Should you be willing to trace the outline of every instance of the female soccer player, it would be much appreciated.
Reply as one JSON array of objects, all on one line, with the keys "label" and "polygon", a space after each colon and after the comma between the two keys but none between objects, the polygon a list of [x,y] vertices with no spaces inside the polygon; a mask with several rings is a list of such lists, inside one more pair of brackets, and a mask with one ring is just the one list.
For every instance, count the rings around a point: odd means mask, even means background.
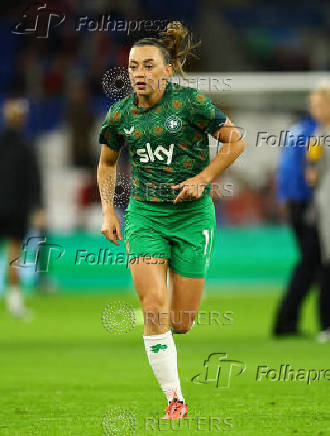
[{"label": "female soccer player", "polygon": [[[149,362],[158,381],[168,400],[165,419],[183,419],[187,414],[187,407],[181,389],[177,366],[177,353],[172,334],[188,332],[198,311],[216,231],[215,209],[210,194],[211,182],[223,172],[244,150],[244,142],[239,131],[223,113],[214,105],[210,99],[193,88],[176,85],[167,80],[175,73],[181,74],[184,61],[193,48],[191,34],[178,22],[173,22],[156,38],[148,38],[137,41],[130,50],[128,70],[134,93],[112,105],[108,112],[100,133],[101,152],[98,170],[98,179],[104,219],[101,231],[109,241],[117,245],[122,238],[119,221],[114,211],[113,200],[116,175],[116,164],[122,147],[127,141],[133,173],[133,180],[129,204],[125,213],[125,245],[131,259],[130,270],[143,309],[145,322],[144,343]],[[211,134],[223,144],[216,157],[210,163],[207,133]]]}]

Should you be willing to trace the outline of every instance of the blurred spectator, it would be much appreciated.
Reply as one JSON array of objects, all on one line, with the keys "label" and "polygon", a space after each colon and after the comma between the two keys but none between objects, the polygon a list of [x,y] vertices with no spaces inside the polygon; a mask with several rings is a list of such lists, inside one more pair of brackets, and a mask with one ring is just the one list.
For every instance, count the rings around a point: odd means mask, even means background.
[{"label": "blurred spectator", "polygon": [[23,294],[19,286],[19,269],[14,261],[19,259],[24,237],[27,231],[29,218],[32,212],[36,211],[36,220],[39,226],[43,220],[41,210],[42,205],[40,180],[37,161],[30,147],[26,144],[23,129],[27,113],[27,102],[22,99],[10,99],[4,102],[4,116],[5,128],[0,137],[0,240],[6,244],[8,242],[10,265],[8,272],[8,292],[6,300],[8,310],[16,317],[27,318],[28,312],[24,304]]},{"label": "blurred spectator", "polygon": [[84,83],[79,83],[73,86],[68,107],[67,119],[70,132],[71,152],[71,162],[73,166],[87,168],[91,168],[95,166],[95,159],[93,158],[92,133],[95,121],[95,118],[92,112],[88,91]]},{"label": "blurred spectator", "polygon": [[89,206],[95,201],[97,189],[95,174],[96,163],[95,160],[92,134],[94,130],[95,118],[92,111],[90,97],[86,85],[82,82],[74,85],[71,94],[66,118],[69,126],[70,138],[71,164],[75,169],[79,168],[81,174],[80,185],[78,189],[78,193],[77,204],[78,208],[77,219],[77,228],[82,229],[87,227],[88,214],[86,215]]},{"label": "blurred spectator", "polygon": [[[277,312],[273,332],[274,336],[293,335],[299,334],[298,323],[302,304],[307,294],[310,290],[316,278],[320,265],[320,249],[318,235],[315,223],[309,221],[307,213],[311,202],[311,192],[305,179],[306,159],[306,148],[309,142],[309,136],[313,135],[317,125],[315,120],[308,117],[301,120],[290,129],[291,139],[285,144],[278,169],[277,178],[278,200],[285,205],[290,225],[297,241],[299,253],[299,259],[293,271],[288,285]],[[313,103],[313,94],[310,98],[310,113],[315,116],[315,111]]]},{"label": "blurred spectator", "polygon": [[308,152],[308,162],[306,174],[308,182],[314,189],[314,200],[315,209],[313,214],[315,218],[320,241],[321,261],[322,265],[320,277],[320,296],[319,301],[321,332],[318,337],[319,342],[323,343],[330,340],[330,207],[329,203],[330,181],[330,151],[328,142],[330,137],[330,82],[313,92],[313,110],[315,118],[319,121],[319,127],[315,133],[317,142],[310,146]]}]

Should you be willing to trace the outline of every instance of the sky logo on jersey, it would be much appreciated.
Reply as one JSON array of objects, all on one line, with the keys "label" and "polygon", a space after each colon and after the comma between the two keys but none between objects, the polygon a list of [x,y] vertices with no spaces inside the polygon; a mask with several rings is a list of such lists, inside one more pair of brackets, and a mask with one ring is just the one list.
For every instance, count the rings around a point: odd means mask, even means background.
[{"label": "sky logo on jersey", "polygon": [[169,149],[168,150],[164,147],[161,145],[157,146],[157,148],[153,151],[150,145],[150,143],[146,143],[146,148],[143,148],[137,149],[137,153],[140,157],[140,162],[145,163],[149,162],[154,162],[155,158],[159,160],[164,160],[164,155],[167,156],[167,164],[171,164],[172,160],[174,145],[174,144],[169,145]]}]

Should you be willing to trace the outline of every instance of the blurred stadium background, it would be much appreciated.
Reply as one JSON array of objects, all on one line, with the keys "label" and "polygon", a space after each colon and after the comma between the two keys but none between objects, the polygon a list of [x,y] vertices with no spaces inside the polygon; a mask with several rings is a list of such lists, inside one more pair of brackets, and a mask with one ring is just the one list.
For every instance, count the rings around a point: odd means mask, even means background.
[{"label": "blurred stadium background", "polygon": [[[275,174],[281,150],[279,144],[258,144],[258,131],[278,136],[306,113],[308,93],[329,75],[330,61],[330,4],[325,1],[281,1],[207,0],[168,0],[164,2],[150,0],[92,1],[47,1],[46,9],[40,12],[40,28],[28,34],[16,34],[12,31],[21,21],[27,29],[32,27],[36,16],[22,17],[28,3],[16,2],[15,7],[3,4],[0,22],[2,58],[0,69],[0,113],[6,98],[19,97],[27,100],[29,109],[25,132],[26,139],[37,155],[40,166],[46,223],[45,230],[30,229],[29,235],[46,236],[48,244],[57,244],[66,250],[60,259],[51,258],[47,272],[36,273],[32,254],[30,267],[21,268],[20,272],[26,293],[37,314],[37,324],[25,330],[6,318],[1,321],[2,331],[10,332],[2,342],[8,345],[12,340],[20,350],[24,341],[35,344],[43,338],[56,348],[58,343],[88,342],[95,358],[97,351],[90,343],[94,340],[105,347],[105,340],[93,323],[100,323],[101,312],[108,297],[135,293],[129,271],[124,265],[95,265],[75,262],[78,249],[97,254],[110,246],[100,233],[101,209],[96,183],[96,167],[99,155],[98,132],[107,110],[114,98],[104,93],[102,78],[105,72],[117,67],[126,67],[131,42],[143,36],[157,36],[143,26],[140,31],[114,30],[76,30],[78,17],[86,16],[98,23],[101,14],[110,14],[114,22],[157,20],[164,21],[180,20],[192,30],[196,39],[201,39],[200,57],[187,62],[186,69],[193,87],[199,79],[201,91],[210,96],[229,117],[246,131],[246,151],[218,182],[225,188],[221,197],[214,195],[218,224],[218,237],[206,283],[206,292],[212,291],[217,305],[224,300],[227,309],[237,309],[245,323],[242,331],[238,323],[225,341],[227,351],[236,351],[235,358],[245,358],[261,330],[265,344],[275,303],[286,281],[297,254],[295,241],[287,224],[285,213],[276,198]],[[129,193],[124,182],[116,191],[117,210],[121,217],[127,205]],[[51,10],[66,16],[59,26],[50,26],[47,38],[44,33]],[[119,170],[122,180],[129,178],[128,152],[126,147],[121,156]],[[305,355],[297,344],[285,347],[285,353],[291,353],[293,363]],[[27,427],[17,433],[4,429],[2,434],[11,435],[48,434],[42,425],[37,433]],[[1,251],[1,294],[6,290],[5,271],[8,260]],[[317,322],[311,308],[304,324],[315,331]],[[34,289],[57,294],[44,301]],[[77,295],[81,299],[58,300],[59,296],[70,293]],[[68,431],[64,427],[51,434],[88,434]],[[268,349],[263,349],[277,360],[279,348]],[[12,360],[17,378],[20,370],[15,355]],[[258,433],[257,425],[253,431],[238,434],[281,434],[277,433]],[[119,248],[111,246],[112,253],[124,252],[122,243]],[[255,324],[251,325],[254,311],[260,315]],[[240,303],[232,296],[233,292],[243,297]],[[68,331],[63,325],[58,331],[58,324],[68,321]],[[140,345],[141,367],[145,364]],[[211,153],[217,150],[211,139]],[[81,398],[86,398],[89,394],[86,389]],[[92,369],[92,358],[86,357]],[[86,407],[87,417],[93,413]],[[0,319],[5,311],[1,305]],[[44,363],[42,352],[38,358]],[[314,350],[311,345],[303,350]],[[30,389],[26,386],[25,399]],[[317,398],[314,390],[311,400]],[[89,434],[95,434],[90,426]]]}]

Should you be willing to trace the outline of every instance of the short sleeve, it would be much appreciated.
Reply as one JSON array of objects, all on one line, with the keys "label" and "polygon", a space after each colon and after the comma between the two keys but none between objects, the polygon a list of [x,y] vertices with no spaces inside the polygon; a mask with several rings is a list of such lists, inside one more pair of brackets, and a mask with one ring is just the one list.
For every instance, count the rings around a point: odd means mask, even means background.
[{"label": "short sleeve", "polygon": [[99,138],[99,144],[106,144],[110,148],[118,152],[123,145],[125,141],[123,136],[118,133],[118,122],[120,119],[120,112],[114,111],[111,107],[107,114],[104,122],[102,125]]},{"label": "short sleeve", "polygon": [[227,117],[221,110],[217,108],[210,98],[205,95],[197,91],[199,90],[195,90],[191,93],[190,100],[190,111],[191,123],[200,129],[212,135],[225,123]]}]

